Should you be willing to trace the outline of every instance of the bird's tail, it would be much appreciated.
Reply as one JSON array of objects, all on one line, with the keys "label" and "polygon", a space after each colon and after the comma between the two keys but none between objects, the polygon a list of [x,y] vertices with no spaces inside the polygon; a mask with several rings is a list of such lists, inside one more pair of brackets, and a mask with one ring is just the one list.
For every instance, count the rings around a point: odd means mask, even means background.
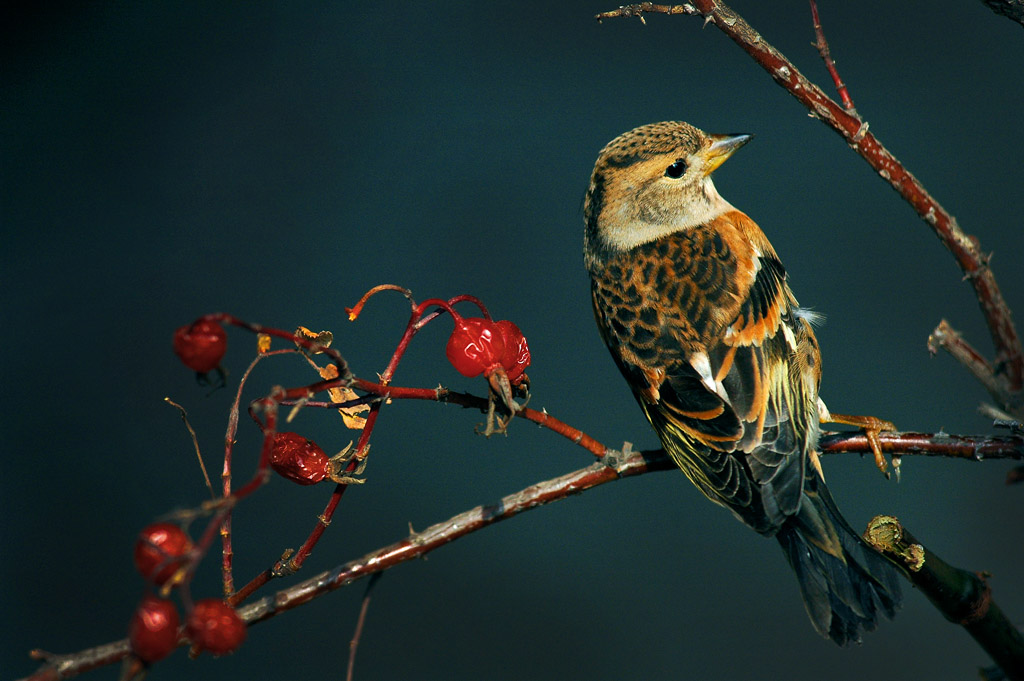
[{"label": "bird's tail", "polygon": [[861,631],[871,631],[876,627],[882,612],[891,619],[900,606],[902,599],[897,568],[864,542],[842,517],[823,482],[815,476],[808,476],[800,510],[786,522],[776,535],[791,566],[796,573],[807,612],[814,626],[819,633],[841,645],[861,641]]}]

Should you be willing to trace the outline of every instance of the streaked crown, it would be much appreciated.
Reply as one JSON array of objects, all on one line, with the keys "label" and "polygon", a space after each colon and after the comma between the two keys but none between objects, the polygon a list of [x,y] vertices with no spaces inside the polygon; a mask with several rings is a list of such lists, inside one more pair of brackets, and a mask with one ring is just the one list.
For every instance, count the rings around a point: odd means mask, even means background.
[{"label": "streaked crown", "polygon": [[740,146],[750,139],[749,135],[709,135],[685,122],[671,121],[645,125],[624,133],[607,144],[600,152],[593,171],[584,206],[585,230],[585,256],[589,270],[598,266],[608,254],[632,248],[675,232],[703,224],[733,207],[719,195],[709,175]]}]

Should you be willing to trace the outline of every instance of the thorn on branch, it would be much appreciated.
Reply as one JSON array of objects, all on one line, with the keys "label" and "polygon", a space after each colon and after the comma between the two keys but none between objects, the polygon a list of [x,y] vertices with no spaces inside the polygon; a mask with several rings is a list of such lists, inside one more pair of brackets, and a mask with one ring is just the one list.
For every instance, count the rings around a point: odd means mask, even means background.
[{"label": "thorn on branch", "polygon": [[855,135],[851,139],[851,143],[855,145],[859,143],[864,137],[867,133],[869,129],[869,124],[867,121],[863,121],[860,127]]},{"label": "thorn on branch", "polygon": [[605,465],[616,470],[628,459],[636,454],[631,442],[624,442],[621,450],[608,449],[600,460]]}]

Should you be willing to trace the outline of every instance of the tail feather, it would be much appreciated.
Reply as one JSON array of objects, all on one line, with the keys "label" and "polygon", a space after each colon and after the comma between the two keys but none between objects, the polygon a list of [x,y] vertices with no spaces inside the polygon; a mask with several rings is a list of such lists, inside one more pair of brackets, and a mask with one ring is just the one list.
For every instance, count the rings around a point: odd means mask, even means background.
[{"label": "tail feather", "polygon": [[900,606],[902,599],[897,568],[866,544],[840,515],[826,488],[821,484],[814,489],[805,490],[800,512],[789,519],[776,535],[792,568],[796,573],[807,612],[818,633],[842,645],[861,641],[861,632],[875,629],[882,614],[891,619]]}]

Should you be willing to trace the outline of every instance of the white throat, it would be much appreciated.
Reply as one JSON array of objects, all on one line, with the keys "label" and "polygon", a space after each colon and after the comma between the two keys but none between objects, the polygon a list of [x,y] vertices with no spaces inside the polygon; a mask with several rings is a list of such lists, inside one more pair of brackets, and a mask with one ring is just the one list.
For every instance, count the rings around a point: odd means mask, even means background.
[{"label": "white throat", "polygon": [[636,214],[634,205],[624,202],[616,213],[603,215],[601,234],[607,246],[616,251],[628,250],[640,245],[651,242],[670,234],[702,225],[735,208],[718,193],[709,176],[702,183],[702,191],[699,200],[690,202],[685,211],[673,211],[667,210],[652,221],[649,216]]}]

